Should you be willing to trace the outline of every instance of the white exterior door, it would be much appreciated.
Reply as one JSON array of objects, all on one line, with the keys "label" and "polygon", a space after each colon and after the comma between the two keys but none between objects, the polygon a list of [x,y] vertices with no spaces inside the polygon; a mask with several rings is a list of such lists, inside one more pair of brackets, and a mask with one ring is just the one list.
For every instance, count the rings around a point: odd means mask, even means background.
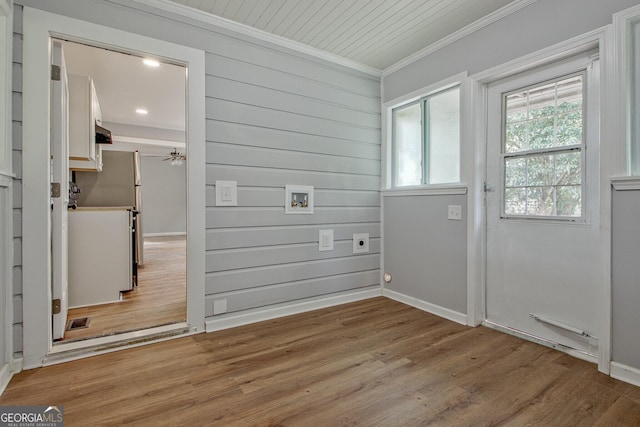
[{"label": "white exterior door", "polygon": [[593,361],[597,353],[599,285],[601,281],[601,264],[599,254],[599,169],[598,62],[586,53],[547,67],[499,81],[488,87],[488,103],[486,209],[487,221],[486,312],[486,321],[530,337],[566,347],[569,352]]},{"label": "white exterior door", "polygon": [[67,208],[69,200],[68,195],[69,176],[68,165],[68,95],[67,76],[62,43],[52,39],[52,65],[60,68],[59,80],[51,79],[51,182],[59,184],[59,197],[51,197],[52,251],[52,297],[59,309],[52,311],[52,331],[54,340],[63,338],[67,320],[68,300],[68,217]]}]

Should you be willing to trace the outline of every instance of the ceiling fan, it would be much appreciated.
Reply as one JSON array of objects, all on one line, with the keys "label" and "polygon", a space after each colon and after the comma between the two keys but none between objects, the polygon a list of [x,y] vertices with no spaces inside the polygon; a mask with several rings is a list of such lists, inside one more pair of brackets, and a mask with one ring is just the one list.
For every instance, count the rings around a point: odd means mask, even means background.
[{"label": "ceiling fan", "polygon": [[183,164],[186,159],[186,154],[179,152],[174,148],[175,149],[171,152],[170,152],[168,156],[162,159],[164,161],[170,161],[171,166],[179,166]]}]

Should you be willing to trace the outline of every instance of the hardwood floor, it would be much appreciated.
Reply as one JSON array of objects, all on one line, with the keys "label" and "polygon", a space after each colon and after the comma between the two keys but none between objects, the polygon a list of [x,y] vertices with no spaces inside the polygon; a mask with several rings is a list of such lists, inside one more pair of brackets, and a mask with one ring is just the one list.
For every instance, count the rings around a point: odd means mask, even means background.
[{"label": "hardwood floor", "polygon": [[138,288],[125,294],[121,302],[71,309],[68,314],[68,319],[90,317],[89,328],[77,329],[65,332],[65,339],[58,342],[67,342],[137,330],[186,321],[186,239],[183,235],[176,237],[153,237],[145,238],[144,243],[145,266],[139,270]]},{"label": "hardwood floor", "polygon": [[208,334],[201,334],[16,374],[0,399],[0,405],[64,405],[66,425],[116,425],[327,426],[504,425],[585,426],[640,425],[640,389],[597,372],[596,366],[551,349],[482,327],[468,328],[383,297],[358,302]]}]

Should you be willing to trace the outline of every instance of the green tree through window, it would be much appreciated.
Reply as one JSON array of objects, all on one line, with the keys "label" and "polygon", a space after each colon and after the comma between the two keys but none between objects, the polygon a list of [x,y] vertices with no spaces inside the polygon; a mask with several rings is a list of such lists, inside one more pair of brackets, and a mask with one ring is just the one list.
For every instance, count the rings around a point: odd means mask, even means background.
[{"label": "green tree through window", "polygon": [[580,74],[539,85],[508,94],[504,98],[505,114],[503,151],[504,171],[504,214],[510,216],[582,217],[583,213],[582,189],[584,184],[583,157],[584,149],[583,96],[584,76]]}]

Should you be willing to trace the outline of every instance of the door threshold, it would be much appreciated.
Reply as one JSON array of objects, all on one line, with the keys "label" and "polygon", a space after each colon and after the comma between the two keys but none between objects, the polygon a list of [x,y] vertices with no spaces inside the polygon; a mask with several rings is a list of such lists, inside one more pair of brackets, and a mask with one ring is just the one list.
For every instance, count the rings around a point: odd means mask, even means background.
[{"label": "door threshold", "polygon": [[183,322],[174,324],[162,326],[130,332],[66,343],[63,343],[52,346],[48,354],[42,359],[42,366],[52,365],[120,350],[137,347],[143,345],[192,335],[199,332],[187,323]]}]

